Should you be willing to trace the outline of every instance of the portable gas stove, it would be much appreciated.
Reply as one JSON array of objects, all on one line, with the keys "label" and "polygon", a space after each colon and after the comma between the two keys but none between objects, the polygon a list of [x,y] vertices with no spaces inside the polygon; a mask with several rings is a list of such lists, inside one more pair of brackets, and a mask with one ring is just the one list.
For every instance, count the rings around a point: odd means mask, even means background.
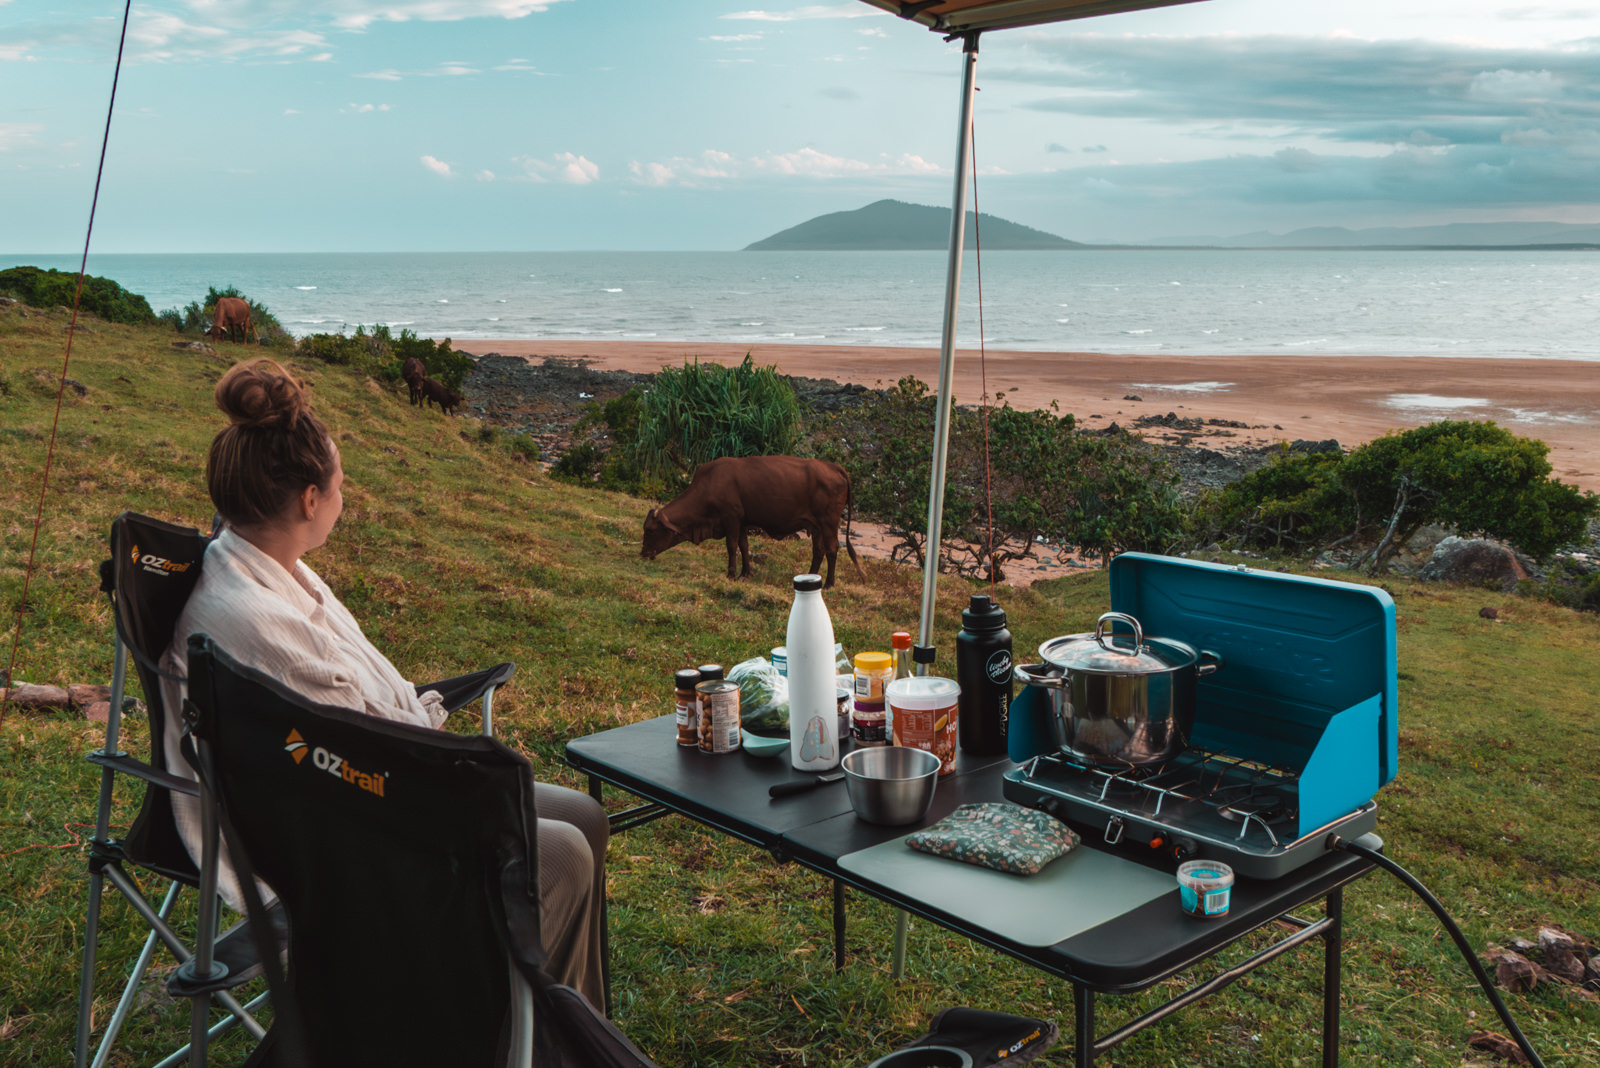
[{"label": "portable gas stove", "polygon": [[1321,855],[1329,831],[1351,839],[1375,829],[1377,805],[1373,801],[1308,832],[1301,832],[1298,777],[1292,772],[1267,764],[1191,749],[1154,768],[1104,769],[1080,763],[1063,754],[1040,756],[1006,773],[1003,790],[1009,800],[1040,809],[1102,835],[1107,844],[1159,849],[1176,861],[1203,857],[1225,861],[1239,874],[1259,878],[1276,878]]},{"label": "portable gas stove", "polygon": [[[1395,775],[1398,747],[1394,606],[1387,594],[1375,587],[1128,552],[1111,564],[1112,607],[1142,620],[1146,632],[1219,653],[1228,668],[1198,680],[1194,728],[1188,747],[1161,765],[1107,768],[1081,761],[1071,751],[1048,748],[1010,753],[1020,766],[1005,773],[1004,796],[1017,803],[1043,809],[1115,845],[1162,850],[1174,862],[1201,856],[1226,862],[1244,877],[1277,878],[1322,855],[1330,831],[1350,840],[1375,829],[1378,811],[1372,796]],[[1011,717],[1049,715],[1046,691],[1026,686],[1012,704]],[[1013,731],[1040,740],[1051,731]]]}]

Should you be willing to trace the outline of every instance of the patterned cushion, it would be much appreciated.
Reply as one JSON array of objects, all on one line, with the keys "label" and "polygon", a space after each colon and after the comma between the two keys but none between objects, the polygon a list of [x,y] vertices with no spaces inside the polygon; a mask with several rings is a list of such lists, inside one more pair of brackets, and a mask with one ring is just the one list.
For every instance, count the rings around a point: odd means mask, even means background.
[{"label": "patterned cushion", "polygon": [[933,826],[907,837],[907,845],[916,850],[1015,874],[1032,875],[1079,844],[1080,838],[1068,826],[1045,812],[1006,802],[963,805]]}]

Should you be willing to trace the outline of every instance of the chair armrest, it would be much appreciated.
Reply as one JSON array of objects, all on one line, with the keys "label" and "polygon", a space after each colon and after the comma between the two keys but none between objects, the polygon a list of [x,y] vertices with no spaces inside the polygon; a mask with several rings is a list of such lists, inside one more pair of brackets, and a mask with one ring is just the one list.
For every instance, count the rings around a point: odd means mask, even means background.
[{"label": "chair armrest", "polygon": [[445,708],[453,712],[509,681],[515,670],[515,663],[505,662],[472,673],[415,687],[418,694],[431,690],[439,691]]},{"label": "chair armrest", "polygon": [[120,773],[164,788],[175,793],[199,797],[199,786],[196,781],[157,769],[126,754],[112,755],[97,750],[87,756],[89,762],[114,769]]}]

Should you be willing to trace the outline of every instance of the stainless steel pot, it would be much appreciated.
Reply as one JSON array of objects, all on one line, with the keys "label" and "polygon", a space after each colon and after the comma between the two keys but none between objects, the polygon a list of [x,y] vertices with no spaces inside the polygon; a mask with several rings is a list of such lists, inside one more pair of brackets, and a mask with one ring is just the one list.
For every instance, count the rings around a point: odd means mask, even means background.
[{"label": "stainless steel pot", "polygon": [[[1175,640],[1146,637],[1138,620],[1126,613],[1108,612],[1099,617],[1094,633],[1056,637],[1038,648],[1043,664],[1019,665],[1013,670],[1016,681],[1049,691],[1057,742],[1066,752],[1084,762],[1101,766],[1136,766],[1163,762],[1187,747],[1194,723],[1197,680],[1222,668],[1222,657]],[[1110,624],[1119,622],[1130,626],[1132,635],[1107,633]]]}]

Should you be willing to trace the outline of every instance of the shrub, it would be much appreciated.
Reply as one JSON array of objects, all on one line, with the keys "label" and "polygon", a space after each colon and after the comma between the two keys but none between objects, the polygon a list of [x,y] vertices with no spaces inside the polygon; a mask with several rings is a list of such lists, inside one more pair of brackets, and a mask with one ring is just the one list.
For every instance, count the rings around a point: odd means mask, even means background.
[{"label": "shrub", "polygon": [[[77,288],[78,273],[27,266],[20,266],[0,271],[0,292],[34,307],[72,306]],[[124,290],[115,282],[107,278],[85,275],[79,309],[107,321],[135,325],[149,325],[157,319],[145,297]]]},{"label": "shrub", "polygon": [[[1141,438],[1124,433],[1106,435],[1077,432],[1074,417],[1049,410],[1020,411],[1005,405],[989,410],[987,432],[982,414],[964,409],[952,413],[940,531],[940,569],[987,575],[991,553],[995,565],[1032,555],[1041,541],[1104,556],[1121,549],[1167,550],[1183,530],[1174,472]],[[814,428],[812,440],[818,455],[840,462],[852,476],[854,501],[861,514],[883,521],[898,541],[895,557],[925,561],[935,403],[924,383],[908,376],[869,404],[838,414]]]},{"label": "shrub", "polygon": [[593,441],[585,440],[573,445],[564,452],[551,467],[552,476],[568,481],[587,483],[592,481],[602,459],[600,450]]},{"label": "shrub", "polygon": [[[398,380],[400,367],[407,358],[415,357],[423,364],[426,374],[451,389],[459,392],[474,363],[472,357],[453,349],[451,338],[446,338],[436,343],[426,338],[420,338],[410,330],[402,329],[399,337],[389,342],[389,349],[393,357],[393,368],[389,381]],[[374,336],[382,328],[384,340],[389,341],[387,328],[374,327]]]},{"label": "shrub", "polygon": [[1195,503],[1191,518],[1200,544],[1233,538],[1259,548],[1301,552],[1310,550],[1348,532],[1354,519],[1353,506],[1336,478],[1343,455],[1337,452],[1291,453],[1285,447],[1269,464],[1220,489],[1203,494]]},{"label": "shrub", "polygon": [[1491,423],[1446,420],[1378,438],[1345,455],[1285,456],[1206,500],[1199,524],[1214,535],[1235,537],[1251,545],[1304,550],[1350,540],[1370,546],[1356,563],[1378,572],[1423,525],[1438,523],[1467,535],[1480,534],[1507,541],[1540,560],[1582,537],[1587,521],[1600,512],[1600,497],[1549,477],[1548,447],[1539,440],[1519,437]]},{"label": "shrub", "polygon": [[164,309],[156,318],[169,324],[178,332],[188,334],[207,334],[212,326],[218,300],[225,297],[244,299],[249,306],[257,340],[262,345],[293,344],[293,338],[266,306],[246,296],[233,285],[220,290],[210,285],[204,301],[192,301],[182,309],[172,308]]},{"label": "shrub", "polygon": [[793,389],[774,367],[756,367],[749,353],[737,368],[688,361],[680,368],[665,368],[657,375],[652,390],[643,396],[634,451],[638,467],[649,476],[690,475],[699,464],[723,456],[744,456],[792,453],[799,441],[800,408]]}]

